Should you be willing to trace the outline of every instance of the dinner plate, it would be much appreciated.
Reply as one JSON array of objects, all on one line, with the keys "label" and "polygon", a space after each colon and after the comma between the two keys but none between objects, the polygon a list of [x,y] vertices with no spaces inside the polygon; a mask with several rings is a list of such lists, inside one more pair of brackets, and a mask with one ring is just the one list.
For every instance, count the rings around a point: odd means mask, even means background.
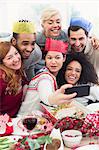
[{"label": "dinner plate", "polygon": [[57,119],[61,119],[67,116],[72,117],[76,112],[76,108],[75,107],[71,107],[71,108],[62,109],[58,111],[57,112],[55,115],[55,116]]},{"label": "dinner plate", "polygon": [[[23,135],[27,136],[29,135],[29,134],[28,130],[24,127],[21,121],[22,118],[18,117],[19,118],[15,118],[11,121],[13,122],[13,126],[14,130],[12,134],[15,135],[22,135],[25,136]],[[37,130],[33,130],[29,133],[33,135],[34,134],[40,133],[43,131]]]},{"label": "dinner plate", "polygon": [[89,145],[87,145],[74,149],[77,150],[99,150],[99,144],[93,144]]},{"label": "dinner plate", "polygon": [[[33,115],[35,116],[26,115],[28,116],[20,117],[22,116],[12,119],[13,125],[13,133],[11,134],[18,135],[26,135],[26,136],[30,134],[33,135],[42,134],[40,133],[44,134],[51,131],[53,127],[53,124],[47,119],[45,117],[39,116]],[[29,120],[27,121],[30,122],[30,118],[36,118],[37,120],[37,122],[34,128],[31,130],[29,132],[28,128],[27,130],[23,124],[23,120],[25,119]],[[30,123],[27,124],[30,125]]]},{"label": "dinner plate", "polygon": [[75,117],[73,116],[80,118],[81,120],[82,117],[86,117],[86,115],[91,113],[93,111],[91,111],[86,107],[80,103],[74,100],[74,101],[69,104],[67,104],[63,105],[63,104],[57,107],[52,108],[52,106],[49,110],[46,105],[41,104],[43,110],[45,114],[49,114],[47,115],[52,119],[53,117],[54,123],[58,120],[56,119],[61,119],[67,116],[71,117]]},{"label": "dinner plate", "polygon": [[90,104],[87,106],[86,107],[94,113],[95,112],[99,111],[99,103],[94,103]]}]

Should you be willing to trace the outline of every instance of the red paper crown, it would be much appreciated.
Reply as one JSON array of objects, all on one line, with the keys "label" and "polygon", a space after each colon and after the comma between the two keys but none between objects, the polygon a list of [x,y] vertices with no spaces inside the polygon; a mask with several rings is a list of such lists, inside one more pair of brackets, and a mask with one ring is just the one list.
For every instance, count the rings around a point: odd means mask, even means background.
[{"label": "red paper crown", "polygon": [[66,42],[61,41],[63,40],[55,40],[51,38],[47,38],[46,41],[45,46],[45,50],[43,51],[55,51],[60,52],[64,54],[66,54],[66,53],[68,49],[68,43]]}]

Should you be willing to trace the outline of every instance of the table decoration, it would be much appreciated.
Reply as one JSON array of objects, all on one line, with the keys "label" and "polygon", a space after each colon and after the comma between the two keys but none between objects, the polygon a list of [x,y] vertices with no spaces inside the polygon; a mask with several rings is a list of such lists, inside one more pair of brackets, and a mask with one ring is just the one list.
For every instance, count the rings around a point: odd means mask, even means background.
[{"label": "table decoration", "polygon": [[4,136],[9,135],[13,132],[13,125],[12,120],[8,114],[3,114],[5,115],[0,115],[0,136]]},{"label": "table decoration", "polygon": [[82,132],[87,135],[87,133],[90,137],[95,135],[96,136],[98,137],[99,135],[99,113],[94,113],[92,114],[88,114],[85,119],[81,129]]},{"label": "table decoration", "polygon": [[14,148],[10,150],[33,150],[42,149],[43,150],[43,145],[46,143],[51,143],[52,142],[52,138],[48,135],[44,135],[46,136],[42,136],[34,139],[34,137],[30,136],[26,136],[25,138],[25,136],[16,143],[13,147]]}]

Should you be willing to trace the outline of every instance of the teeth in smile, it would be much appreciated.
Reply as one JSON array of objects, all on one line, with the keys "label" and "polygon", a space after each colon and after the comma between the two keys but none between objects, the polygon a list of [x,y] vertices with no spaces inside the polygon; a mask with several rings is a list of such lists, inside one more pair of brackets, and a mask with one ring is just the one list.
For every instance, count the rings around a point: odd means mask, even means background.
[{"label": "teeth in smile", "polygon": [[75,80],[75,77],[69,77],[70,80]]},{"label": "teeth in smile", "polygon": [[59,30],[52,30],[53,32],[57,32]]}]

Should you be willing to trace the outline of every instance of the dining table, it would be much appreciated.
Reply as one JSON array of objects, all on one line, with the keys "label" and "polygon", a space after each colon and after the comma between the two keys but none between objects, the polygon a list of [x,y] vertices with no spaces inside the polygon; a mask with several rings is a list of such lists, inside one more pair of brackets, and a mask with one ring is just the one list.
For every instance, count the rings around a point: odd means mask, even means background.
[{"label": "dining table", "polygon": [[[89,144],[98,144],[99,145],[99,136],[88,137],[90,136],[82,137],[82,140],[81,140],[79,147],[81,147],[81,146],[89,145]],[[14,136],[14,138],[16,138],[21,135],[22,133],[21,133],[21,129],[17,125],[18,118],[14,118],[13,121],[14,122],[14,132],[11,135],[8,136],[7,137]],[[70,148],[64,145],[64,149],[61,149],[61,150],[74,150],[74,148]],[[23,136],[28,135],[24,133]],[[17,134],[20,133],[20,135]],[[7,150],[10,150],[10,149],[7,149]],[[0,150],[2,150],[1,148]],[[6,136],[5,137],[6,137]],[[76,148],[75,149],[76,149]]]},{"label": "dining table", "polygon": [[[11,126],[11,122],[12,120],[13,132],[10,130],[11,132],[12,133],[6,136],[2,136],[4,137],[11,138],[9,137],[14,137],[15,140],[15,138],[17,139],[19,135],[19,138],[24,136],[28,136],[30,134],[21,128],[23,128],[21,123],[20,120],[23,118],[18,117],[14,118],[9,118],[8,123],[5,121],[9,127],[8,132]],[[83,136],[79,145],[79,147],[81,147],[87,145],[91,145],[95,144],[99,145],[99,132],[98,135],[91,136],[91,137],[87,135],[88,136]],[[99,130],[99,123],[98,125],[99,121],[99,115],[98,113],[90,114],[90,113],[86,115],[89,116],[85,118],[86,120],[87,122],[88,120],[87,125],[89,122],[93,122],[94,124],[92,125],[97,126],[98,132]],[[64,143],[63,141],[61,131],[60,133],[61,137],[63,145],[64,145],[64,149],[60,149],[63,150],[74,150],[74,149],[76,150],[77,147],[73,148],[67,147]],[[5,120],[3,119],[7,120],[8,118],[8,116],[6,115],[2,116],[1,114],[0,119],[1,117],[1,122],[3,122],[2,119]],[[0,131],[3,132],[3,129],[4,127],[2,123],[0,127],[1,129]],[[84,106],[83,109],[85,111],[87,110]],[[96,104],[94,108],[96,109]],[[94,128],[91,129],[94,131]],[[57,137],[58,137],[57,133],[56,136]],[[81,107],[80,104],[79,107]],[[99,107],[99,102],[98,105]],[[86,125],[85,128],[87,127]],[[97,120],[96,118],[97,116]],[[10,124],[9,122],[10,120]],[[1,148],[0,150],[2,150]],[[8,148],[7,150],[9,150]],[[90,150],[89,148],[88,150]],[[91,107],[92,109],[92,106]]]},{"label": "dining table", "polygon": [[[92,137],[91,139],[88,137],[83,137],[79,146],[79,147],[87,145],[91,144],[89,145],[93,144],[91,145],[95,144],[99,145],[99,137]],[[63,150],[75,150],[77,148],[73,149],[75,148],[70,148],[64,145],[64,149],[60,149]],[[13,134],[14,138],[18,136],[14,135]],[[9,149],[4,149],[7,150],[11,150]],[[9,137],[12,136],[11,134]],[[1,148],[0,150],[2,150]],[[84,150],[86,150],[85,148]],[[8,137],[8,136],[7,135],[7,137]],[[88,148],[88,150],[89,150],[89,149]],[[94,150],[94,149],[93,148],[93,150]]]}]

